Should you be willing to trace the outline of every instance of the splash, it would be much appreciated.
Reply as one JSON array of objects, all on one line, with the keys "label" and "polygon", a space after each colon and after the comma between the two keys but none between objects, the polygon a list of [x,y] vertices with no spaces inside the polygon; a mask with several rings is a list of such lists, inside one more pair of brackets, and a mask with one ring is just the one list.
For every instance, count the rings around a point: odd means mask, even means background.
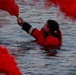
[{"label": "splash", "polygon": [[10,13],[11,15],[18,16],[19,11],[19,7],[18,6],[15,2],[14,0],[0,0],[0,9],[3,10],[4,10]]},{"label": "splash", "polygon": [[71,19],[76,20],[76,0],[45,0],[46,2],[45,1],[45,6],[46,6],[50,7],[53,3],[56,7],[59,7],[60,11],[64,13],[66,17],[67,16],[71,18]]}]

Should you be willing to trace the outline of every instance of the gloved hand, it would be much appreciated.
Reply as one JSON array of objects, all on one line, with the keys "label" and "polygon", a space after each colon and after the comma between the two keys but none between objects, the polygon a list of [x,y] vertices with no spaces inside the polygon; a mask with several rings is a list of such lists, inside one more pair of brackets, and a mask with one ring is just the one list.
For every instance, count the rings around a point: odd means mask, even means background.
[{"label": "gloved hand", "polygon": [[17,18],[17,22],[21,27],[23,25],[24,21],[22,18]]}]

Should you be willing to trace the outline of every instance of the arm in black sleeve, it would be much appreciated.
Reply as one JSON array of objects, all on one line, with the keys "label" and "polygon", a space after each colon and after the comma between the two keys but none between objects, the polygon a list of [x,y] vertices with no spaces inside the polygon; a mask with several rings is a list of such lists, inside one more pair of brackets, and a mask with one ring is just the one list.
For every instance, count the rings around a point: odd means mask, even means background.
[{"label": "arm in black sleeve", "polygon": [[32,26],[26,22],[25,21],[23,25],[22,26],[23,31],[24,30],[28,33],[30,29]]},{"label": "arm in black sleeve", "polygon": [[34,28],[29,24],[26,22],[24,22],[23,26],[22,24],[22,29],[26,31],[28,34],[32,35],[32,34],[35,29],[36,28]]}]

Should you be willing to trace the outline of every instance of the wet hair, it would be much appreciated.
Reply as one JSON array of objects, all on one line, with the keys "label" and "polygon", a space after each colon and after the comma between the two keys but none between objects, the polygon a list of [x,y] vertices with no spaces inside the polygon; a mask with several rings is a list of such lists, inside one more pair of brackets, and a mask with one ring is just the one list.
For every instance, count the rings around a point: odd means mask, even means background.
[{"label": "wet hair", "polygon": [[54,20],[48,20],[47,23],[48,23],[48,27],[50,30],[50,32],[53,32],[58,30],[59,28],[59,24]]},{"label": "wet hair", "polygon": [[47,20],[47,24],[49,29],[50,29],[50,34],[57,38],[61,41],[62,37],[61,36],[61,32],[60,31],[58,22],[57,22],[54,20]]}]

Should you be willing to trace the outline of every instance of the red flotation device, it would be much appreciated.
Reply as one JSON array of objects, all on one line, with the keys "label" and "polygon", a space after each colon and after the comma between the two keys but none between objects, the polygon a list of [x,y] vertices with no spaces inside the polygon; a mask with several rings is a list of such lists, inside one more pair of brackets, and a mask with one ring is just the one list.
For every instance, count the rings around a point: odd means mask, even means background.
[{"label": "red flotation device", "polygon": [[16,62],[14,57],[9,53],[6,47],[2,46],[0,46],[0,74],[3,73],[7,75],[22,75],[22,74],[19,69]]}]

